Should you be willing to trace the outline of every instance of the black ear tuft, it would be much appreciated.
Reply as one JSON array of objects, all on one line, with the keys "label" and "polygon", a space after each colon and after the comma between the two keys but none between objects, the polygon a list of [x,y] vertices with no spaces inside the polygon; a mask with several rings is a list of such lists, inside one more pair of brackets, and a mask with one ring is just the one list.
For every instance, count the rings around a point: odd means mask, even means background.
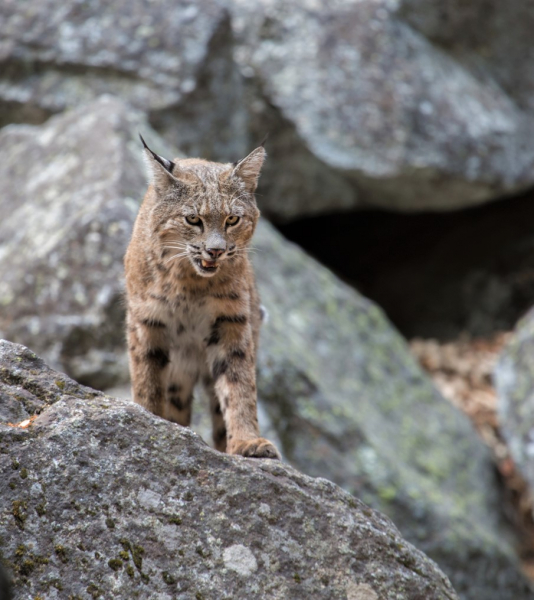
[{"label": "black ear tuft", "polygon": [[264,136],[262,140],[259,145],[259,147],[263,147],[264,149],[265,143],[266,143],[269,136],[269,132],[267,132]]},{"label": "black ear tuft", "polygon": [[148,146],[143,138],[139,132],[139,136],[145,150],[149,152],[153,159],[163,166],[168,172],[172,174],[174,167],[176,166],[175,163],[158,155],[151,150]]},{"label": "black ear tuft", "polygon": [[146,150],[150,150],[147,145],[145,141],[140,133],[138,133],[140,139],[143,145],[143,146]]}]

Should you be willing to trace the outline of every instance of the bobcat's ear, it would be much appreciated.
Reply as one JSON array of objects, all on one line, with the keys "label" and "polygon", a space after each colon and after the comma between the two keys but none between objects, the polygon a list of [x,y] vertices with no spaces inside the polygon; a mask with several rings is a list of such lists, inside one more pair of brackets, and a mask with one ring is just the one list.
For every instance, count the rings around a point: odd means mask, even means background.
[{"label": "bobcat's ear", "polygon": [[252,151],[248,156],[237,163],[233,170],[232,175],[238,177],[244,181],[248,191],[254,192],[257,186],[261,169],[266,156],[265,150],[262,145]]},{"label": "bobcat's ear", "polygon": [[153,152],[148,146],[141,135],[139,134],[144,150],[145,158],[149,173],[149,182],[154,184],[157,189],[165,189],[174,183],[180,183],[180,170],[175,163]]}]

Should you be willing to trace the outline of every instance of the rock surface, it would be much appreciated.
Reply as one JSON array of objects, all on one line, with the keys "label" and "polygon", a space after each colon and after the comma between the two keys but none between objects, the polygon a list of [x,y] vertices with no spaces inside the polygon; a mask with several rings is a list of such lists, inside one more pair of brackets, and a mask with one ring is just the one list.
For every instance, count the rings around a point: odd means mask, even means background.
[{"label": "rock surface", "polygon": [[510,532],[502,521],[502,508],[493,470],[484,444],[473,434],[471,423],[440,396],[415,363],[405,344],[374,304],[362,297],[264,223],[254,239],[256,268],[261,298],[270,313],[270,320],[262,330],[259,357],[259,396],[279,436],[286,460],[307,474],[326,477],[391,517],[405,537],[438,562],[462,597],[471,599],[534,598],[533,592],[519,572],[511,544]]},{"label": "rock surface", "polygon": [[[330,3],[311,0],[291,4],[280,0],[205,0],[192,4],[186,0],[154,2],[74,2],[67,5],[56,0],[7,1],[0,8],[3,35],[0,44],[0,102],[2,122],[41,122],[50,115],[105,93],[115,94],[148,113],[152,124],[187,154],[199,154],[208,158],[235,160],[270,131],[272,160],[265,170],[262,207],[273,219],[288,220],[304,214],[371,206],[400,210],[449,209],[473,205],[534,185],[534,121],[531,104],[533,81],[526,58],[533,53],[530,32],[534,16],[519,0],[512,1],[513,9],[489,0],[437,2],[376,0]],[[462,53],[446,41],[453,38],[463,40]]]},{"label": "rock surface", "polygon": [[[122,261],[146,181],[137,132],[150,129],[141,115],[120,102],[108,97],[67,114],[56,117],[43,126],[11,126],[0,131],[0,255],[0,336],[15,341],[22,341],[44,355],[51,364],[69,373],[78,380],[102,387],[127,378],[127,364],[118,360],[124,347]],[[149,136],[154,143],[164,149],[163,143],[152,131]]]},{"label": "rock surface", "polygon": [[533,122],[504,92],[491,82],[482,82],[466,68],[397,18],[396,3],[389,0],[332,3],[301,2],[297,6],[278,0],[259,0],[253,4],[239,0],[240,26],[247,41],[242,52],[244,62],[251,64],[262,83],[265,94],[295,128],[308,149],[325,164],[354,182],[359,194],[352,199],[354,203],[406,210],[427,208],[448,209],[471,205],[531,184],[534,174]]},{"label": "rock surface", "polygon": [[400,0],[399,13],[404,19],[429,39],[452,54],[455,59],[469,67],[480,78],[496,81],[502,89],[516,101],[518,106],[532,114],[534,110],[534,76],[531,66],[534,56],[534,47],[531,34],[534,24],[534,11],[531,3],[520,0],[509,0],[505,3],[493,0]]},{"label": "rock surface", "polygon": [[501,355],[495,371],[495,380],[498,397],[498,410],[501,430],[506,440],[513,459],[530,487],[531,493],[534,493],[534,371],[533,367],[534,347],[534,312],[532,309],[518,324],[511,340],[506,346]]},{"label": "rock surface", "polygon": [[195,433],[155,417],[133,403],[110,398],[77,384],[49,368],[27,348],[0,341],[0,407],[6,398],[31,397],[39,415],[27,430],[0,425],[0,527],[3,557],[15,575],[15,598],[43,596],[47,598],[238,598],[313,598],[361,600],[452,600],[458,598],[448,581],[433,562],[404,540],[390,521],[326,480],[309,478],[278,462],[230,457],[206,447]]},{"label": "rock surface", "polygon": [[[294,466],[311,475],[327,477],[392,517],[407,538],[437,560],[465,598],[500,600],[504,589],[513,590],[517,599],[529,597],[517,569],[507,529],[502,523],[500,503],[490,458],[465,418],[441,398],[410,356],[409,350],[378,309],[262,222],[254,239],[256,270],[261,296],[272,318],[263,331],[259,363],[260,414],[279,439],[285,456]],[[84,158],[91,170],[76,170],[77,177],[58,175],[55,180],[17,198],[30,216],[33,204],[50,220],[46,230],[60,229],[81,248],[91,243],[92,222],[110,224],[115,213],[125,215],[120,235],[107,227],[99,229],[101,246],[112,249],[112,262],[92,260],[72,262],[70,245],[58,237],[54,252],[36,264],[42,295],[61,287],[61,303],[48,312],[34,300],[34,288],[17,288],[20,301],[5,305],[1,330],[34,347],[75,378],[98,387],[118,383],[127,376],[123,341],[121,305],[114,301],[114,311],[95,302],[79,303],[76,287],[94,282],[94,299],[105,285],[112,291],[106,297],[119,298],[122,290],[122,258],[119,253],[127,241],[127,230],[145,186],[138,141],[133,142],[139,126],[158,147],[161,142],[134,111],[117,101],[105,99],[53,120],[41,128],[9,128],[4,136],[25,132],[25,143],[12,155],[39,157],[39,163],[48,162],[39,141],[42,136],[62,140],[57,131],[68,131],[70,153],[59,164]],[[18,263],[16,253],[18,245],[1,264],[11,285],[29,285],[33,256],[40,256],[38,244]],[[6,399],[7,419],[15,421],[35,412],[32,397],[26,397],[27,409]],[[38,230],[28,216],[28,227],[19,231],[25,244],[38,243]],[[47,211],[47,189],[52,197],[65,198],[61,211]],[[95,203],[93,172],[106,192],[101,202]],[[66,322],[82,323],[72,330],[58,326]],[[92,127],[76,127],[81,114]],[[72,215],[67,227],[62,224],[63,214]],[[39,323],[37,334],[25,323]],[[67,306],[67,320],[57,307]],[[11,144],[5,144],[8,161]],[[54,164],[55,150],[48,161]]]},{"label": "rock surface", "polygon": [[[56,0],[30,1],[23,8],[15,0],[7,0],[0,8],[3,35],[0,44],[0,101],[4,122],[40,122],[49,115],[77,106],[105,93],[117,95],[149,114],[174,138],[179,137],[182,149],[206,156],[214,152],[236,159],[244,150],[242,135],[244,121],[234,110],[241,104],[242,85],[231,56],[232,35],[227,13],[222,3],[212,0],[192,3],[187,0],[154,2],[120,0],[111,4],[103,0],[63,3]],[[217,139],[213,138],[212,131],[217,131]]]}]

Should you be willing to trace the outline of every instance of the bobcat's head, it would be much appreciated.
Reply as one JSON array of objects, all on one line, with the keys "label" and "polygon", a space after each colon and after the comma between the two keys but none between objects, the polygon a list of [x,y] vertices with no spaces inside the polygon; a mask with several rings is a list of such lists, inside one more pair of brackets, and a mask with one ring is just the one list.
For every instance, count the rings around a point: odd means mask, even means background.
[{"label": "bobcat's head", "polygon": [[262,165],[266,155],[263,146],[258,147],[245,158],[233,164],[226,164],[211,162],[200,159],[177,159],[171,161],[152,152],[142,139],[149,167],[153,189],[156,196],[151,213],[151,233],[156,236],[166,263],[182,264],[189,262],[197,274],[208,278],[246,254],[248,245],[255,229],[259,214],[254,195]]}]

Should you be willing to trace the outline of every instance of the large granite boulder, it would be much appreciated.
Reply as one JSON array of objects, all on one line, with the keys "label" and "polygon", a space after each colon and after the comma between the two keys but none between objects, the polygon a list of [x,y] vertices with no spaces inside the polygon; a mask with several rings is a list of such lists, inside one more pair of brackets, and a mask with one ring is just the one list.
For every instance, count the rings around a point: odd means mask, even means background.
[{"label": "large granite boulder", "polygon": [[431,560],[404,540],[392,522],[328,481],[308,477],[279,462],[231,457],[208,448],[194,432],[158,418],[134,403],[114,399],[79,385],[49,368],[27,348],[1,341],[0,346],[0,415],[6,400],[24,403],[30,398],[38,417],[28,428],[14,428],[0,422],[0,529],[3,559],[14,574],[16,599],[31,597],[95,599],[99,598],[208,599],[222,598],[360,600],[454,600],[458,598],[446,577]]},{"label": "large granite boulder", "polygon": [[[0,100],[1,124],[15,121],[42,122],[47,116],[105,93],[116,94],[148,113],[152,124],[187,154],[198,154],[210,158],[235,160],[270,130],[272,161],[266,167],[260,204],[267,214],[281,220],[312,213],[369,206],[403,210],[460,208],[482,202],[534,185],[534,119],[525,99],[532,96],[527,57],[532,51],[528,8],[514,10],[525,19],[506,18],[498,27],[500,43],[487,42],[495,49],[488,58],[484,46],[477,46],[469,55],[480,56],[495,69],[481,77],[478,61],[464,60],[431,33],[448,29],[432,15],[441,11],[442,3],[405,0],[397,13],[398,3],[385,0],[333,3],[311,0],[295,3],[273,0],[205,0],[192,4],[186,0],[66,3],[55,0],[8,1],[0,5]],[[458,10],[485,40],[493,38],[495,11],[483,9],[489,0],[469,0],[467,9]],[[452,15],[460,0],[447,0]],[[519,106],[513,92],[522,81]],[[505,14],[508,3],[497,12]],[[509,82],[500,82],[511,72]]]},{"label": "large granite boulder", "polygon": [[[148,132],[148,126],[140,114],[112,98],[105,98],[90,105],[52,119],[42,127],[25,125],[5,127],[0,133],[0,304],[0,337],[25,343],[44,355],[52,365],[69,373],[78,380],[102,387],[127,378],[127,364],[123,358],[124,336],[122,296],[123,290],[123,258],[146,180],[137,131]],[[155,143],[163,148],[162,142],[151,133]]]},{"label": "large granite boulder", "polygon": [[[475,204],[530,185],[534,177],[533,120],[516,107],[512,99],[491,81],[482,81],[438,47],[396,17],[396,3],[385,0],[367,0],[336,4],[311,0],[294,4],[279,0],[235,1],[238,7],[238,34],[246,40],[238,58],[253,68],[268,99],[294,128],[307,149],[324,164],[354,183],[353,205],[370,205],[403,210],[457,208]],[[316,179],[304,177],[305,193],[290,204],[283,195],[271,199],[288,217],[314,206],[314,196],[323,196],[323,184],[316,193]],[[342,208],[348,201],[345,193],[339,193],[338,203],[331,203],[329,208]],[[330,181],[328,199],[336,194]]]},{"label": "large granite boulder", "polygon": [[255,265],[262,299],[271,316],[262,333],[259,357],[259,397],[280,439],[283,452],[289,462],[307,474],[325,476],[391,517],[406,537],[439,563],[463,598],[473,599],[534,598],[533,592],[518,571],[509,531],[502,520],[502,506],[490,457],[465,417],[444,400],[415,363],[404,342],[375,306],[264,224],[255,236]]},{"label": "large granite boulder", "polygon": [[131,0],[80,2],[60,2],[56,0],[31,0],[23,4],[10,0],[0,5],[0,21],[2,28],[0,47],[0,125],[11,122],[39,123],[49,115],[80,105],[105,93],[117,95],[148,114],[174,139],[178,138],[186,154],[219,155],[235,161],[245,150],[244,136],[246,121],[242,107],[242,80],[232,59],[232,34],[227,12],[221,2],[210,0],[192,3],[187,0],[168,0],[147,3],[143,0]]},{"label": "large granite boulder", "polygon": [[495,370],[495,379],[498,397],[498,411],[501,430],[506,440],[513,459],[529,486],[532,493],[534,493],[534,310],[531,310],[517,325],[514,335],[501,354]]},{"label": "large granite boulder", "polygon": [[[406,345],[376,307],[262,222],[255,237],[255,265],[262,299],[272,317],[263,332],[259,361],[260,414],[278,438],[287,461],[310,475],[327,477],[392,517],[408,539],[439,561],[465,598],[501,599],[503,590],[513,590],[518,600],[530,596],[516,566],[509,530],[502,523],[500,501],[490,457],[465,418],[439,395],[411,357]],[[0,282],[4,305],[0,329],[3,335],[36,348],[74,378],[101,388],[126,379],[126,355],[122,342],[122,256],[137,203],[145,187],[136,132],[140,128],[162,153],[173,155],[147,127],[139,114],[120,102],[107,98],[52,120],[43,127],[8,127],[4,140],[24,140],[19,146],[4,142],[0,147],[8,164],[11,156],[27,157],[25,179],[22,173],[0,198],[23,212],[16,221],[23,244],[12,245],[5,229]],[[63,175],[59,167],[50,168],[51,176],[39,179],[41,165],[85,165]],[[60,231],[47,247],[37,226],[46,221],[46,232]],[[101,251],[81,252],[93,246],[92,227],[98,232]],[[12,420],[24,418],[20,405],[9,402]],[[28,415],[35,411],[30,397],[25,397]],[[68,151],[62,153],[62,139],[69,139]],[[7,166],[2,181],[10,181]],[[29,248],[23,260],[16,254]]]},{"label": "large granite boulder", "polygon": [[509,0],[505,3],[494,0],[401,0],[399,6],[399,15],[434,43],[445,49],[457,60],[471,69],[480,78],[496,81],[500,87],[517,102],[518,106],[532,114],[534,110],[534,74],[531,66],[534,59],[534,46],[531,33],[534,26],[534,14],[531,3],[520,0]]}]

